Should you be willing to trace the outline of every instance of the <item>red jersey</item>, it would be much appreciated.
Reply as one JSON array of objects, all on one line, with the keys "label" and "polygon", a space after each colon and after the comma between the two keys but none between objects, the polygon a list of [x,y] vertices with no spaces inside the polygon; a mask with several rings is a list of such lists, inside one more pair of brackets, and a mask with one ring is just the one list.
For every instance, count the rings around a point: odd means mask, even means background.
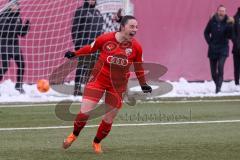
[{"label": "red jersey", "polygon": [[100,81],[106,85],[113,84],[115,88],[125,88],[130,74],[129,69],[132,64],[134,65],[135,72],[139,81],[140,85],[146,83],[144,76],[144,71],[142,67],[142,46],[138,43],[136,39],[132,39],[131,42],[124,42],[120,43],[116,40],[115,36],[116,32],[109,32],[111,33],[104,34],[98,37],[91,45],[87,45],[80,49],[75,52],[77,56],[85,55],[93,53],[100,50],[100,55],[98,60],[96,63],[91,75],[90,80],[96,80]]}]

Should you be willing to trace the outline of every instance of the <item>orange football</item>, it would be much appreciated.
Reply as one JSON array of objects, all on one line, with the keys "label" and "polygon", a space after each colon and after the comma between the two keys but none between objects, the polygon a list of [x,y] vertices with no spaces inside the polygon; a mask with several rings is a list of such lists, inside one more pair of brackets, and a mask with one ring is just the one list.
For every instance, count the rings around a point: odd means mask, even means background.
[{"label": "orange football", "polygon": [[50,88],[49,81],[45,79],[40,79],[42,80],[38,80],[37,83],[37,89],[41,92],[43,93],[48,91]]}]

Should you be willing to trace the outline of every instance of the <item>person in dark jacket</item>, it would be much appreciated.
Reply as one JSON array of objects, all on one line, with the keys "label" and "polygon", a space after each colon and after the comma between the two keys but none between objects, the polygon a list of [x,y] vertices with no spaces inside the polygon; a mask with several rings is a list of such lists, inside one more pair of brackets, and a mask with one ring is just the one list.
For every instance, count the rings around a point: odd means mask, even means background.
[{"label": "person in dark jacket", "polygon": [[[103,30],[103,22],[104,24],[103,18],[99,10],[95,8],[96,4],[96,0],[84,0],[83,6],[82,6],[76,10],[75,15],[73,20],[72,31],[72,37],[75,48],[75,50],[77,50],[83,46],[89,44],[93,42],[95,38],[102,34]],[[95,63],[98,57],[97,53],[87,56],[79,57],[78,62],[75,79],[74,95],[76,96],[78,95],[82,95],[81,89],[81,85],[86,83],[88,81],[91,71],[91,70]]]},{"label": "person in dark jacket", "polygon": [[216,14],[212,16],[207,25],[204,32],[205,39],[209,47],[208,50],[208,56],[210,61],[210,65],[212,78],[216,86],[216,93],[220,92],[223,81],[224,71],[224,66],[226,59],[229,55],[229,41],[232,37],[233,29],[233,25],[234,21],[232,17],[227,16],[226,12],[226,8],[222,5],[221,5],[217,8],[217,12]]},{"label": "person in dark jacket", "polygon": [[233,51],[232,49],[234,64],[234,74],[235,84],[238,85],[239,85],[240,71],[240,7],[239,7],[237,12],[234,17],[235,24],[234,25],[234,30],[233,47]]},{"label": "person in dark jacket", "polygon": [[19,46],[19,36],[24,37],[27,33],[29,29],[29,20],[27,20],[25,25],[23,25],[22,20],[20,16],[20,10],[17,2],[12,4],[11,4],[9,8],[0,13],[0,52],[2,63],[2,65],[0,69],[0,82],[3,78],[3,76],[8,70],[9,65],[11,59],[14,59],[17,66],[18,67],[17,72],[17,81],[15,87],[15,89],[19,91],[20,93],[24,93],[24,91],[22,87],[23,81],[24,69],[25,65],[24,63],[24,59]]}]

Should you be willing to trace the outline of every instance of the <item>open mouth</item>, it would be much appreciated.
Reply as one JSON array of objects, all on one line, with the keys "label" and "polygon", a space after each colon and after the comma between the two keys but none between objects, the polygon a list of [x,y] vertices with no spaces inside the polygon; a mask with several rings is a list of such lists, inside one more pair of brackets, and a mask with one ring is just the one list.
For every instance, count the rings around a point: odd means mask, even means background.
[{"label": "open mouth", "polygon": [[130,34],[128,34],[132,37],[134,37],[136,34],[136,32],[130,32]]}]

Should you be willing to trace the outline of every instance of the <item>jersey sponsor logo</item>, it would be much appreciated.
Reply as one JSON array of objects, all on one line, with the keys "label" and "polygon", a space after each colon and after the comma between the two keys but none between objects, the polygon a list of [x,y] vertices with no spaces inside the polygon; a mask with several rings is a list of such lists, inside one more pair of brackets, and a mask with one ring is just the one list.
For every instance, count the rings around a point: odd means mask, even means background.
[{"label": "jersey sponsor logo", "polygon": [[114,56],[108,56],[107,58],[107,62],[110,64],[115,64],[121,66],[127,66],[128,64],[128,59]]},{"label": "jersey sponsor logo", "polygon": [[119,46],[114,42],[107,42],[104,46],[103,48],[104,50],[109,52],[114,50]]}]

